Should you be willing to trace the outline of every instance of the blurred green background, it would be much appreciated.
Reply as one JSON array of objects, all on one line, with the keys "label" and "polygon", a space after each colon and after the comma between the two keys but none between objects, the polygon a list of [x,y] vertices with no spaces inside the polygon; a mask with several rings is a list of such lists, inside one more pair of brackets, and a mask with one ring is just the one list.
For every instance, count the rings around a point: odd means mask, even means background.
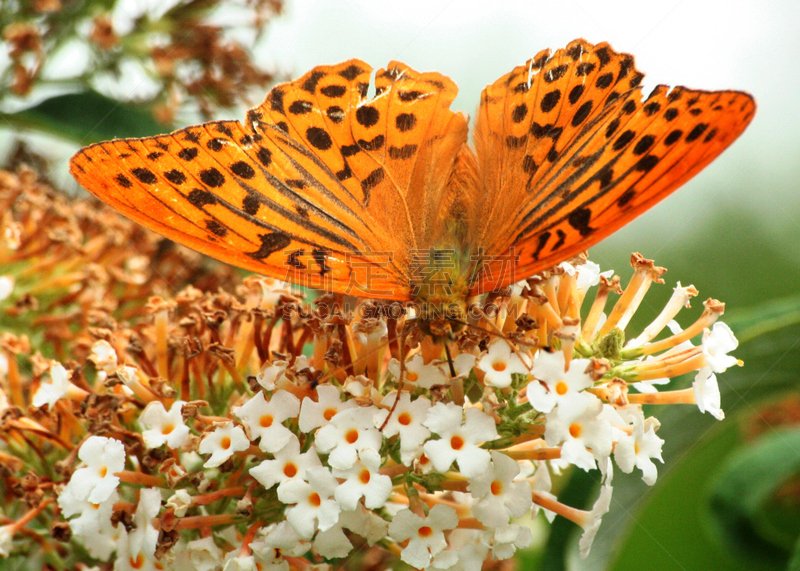
[{"label": "blurred green background", "polygon": [[[640,326],[659,311],[677,281],[693,284],[701,291],[695,306],[678,317],[685,327],[700,313],[702,300],[712,297],[728,303],[724,318],[742,342],[735,354],[746,366],[719,375],[726,420],[720,423],[688,406],[648,411],[661,419],[665,461],[655,487],[647,488],[636,475],[616,474],[614,500],[587,561],[578,559],[574,526],[559,522],[539,534],[536,548],[521,557],[523,569],[683,570],[800,569],[796,542],[800,528],[800,397],[797,390],[800,365],[800,71],[795,58],[800,49],[800,3],[790,1],[667,0],[663,2],[572,0],[565,2],[506,0],[492,3],[463,0],[410,0],[393,4],[371,0],[296,0],[287,2],[117,1],[71,2],[40,0],[1,4],[4,48],[0,54],[0,164],[43,158],[40,168],[56,186],[84,198],[66,171],[67,160],[80,145],[106,138],[154,134],[210,118],[242,118],[247,105],[259,103],[273,77],[290,78],[318,65],[359,57],[377,68],[396,58],[418,69],[433,69],[451,76],[462,89],[454,107],[469,113],[476,108],[481,88],[545,47],[556,48],[579,36],[592,42],[609,41],[616,50],[633,53],[645,74],[645,94],[658,83],[708,89],[741,89],[754,94],[760,107],[751,126],[727,152],[675,194],[592,250],[591,259],[627,279],[629,254],[636,250],[669,269],[663,285],[652,288],[640,313]],[[152,47],[182,45],[192,57],[227,44],[205,36],[180,44],[192,28],[187,22],[220,27],[226,41],[240,44],[263,75],[254,78],[238,68],[225,85],[224,52],[218,69],[197,87],[197,70],[210,63],[191,57],[166,81],[153,80]],[[21,21],[41,27],[48,18],[57,20],[51,35],[22,55],[12,53],[20,38],[13,26]],[[594,502],[596,474],[574,474],[559,497],[576,505]],[[106,14],[116,38],[105,51],[97,48],[98,26],[73,22],[88,15]],[[29,87],[14,69],[35,69],[43,61]],[[254,33],[254,13],[263,18],[263,34]]]}]

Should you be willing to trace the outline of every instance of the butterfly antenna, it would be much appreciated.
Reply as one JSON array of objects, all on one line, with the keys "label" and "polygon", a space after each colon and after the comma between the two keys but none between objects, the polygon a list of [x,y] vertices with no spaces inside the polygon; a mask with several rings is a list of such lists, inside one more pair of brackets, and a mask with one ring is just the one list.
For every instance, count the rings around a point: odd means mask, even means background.
[{"label": "butterfly antenna", "polygon": [[483,328],[457,319],[451,318],[447,318],[451,323],[458,324],[470,329],[477,330],[492,336],[498,337],[510,342],[512,340],[501,332],[496,331],[489,329]]},{"label": "butterfly antenna", "polygon": [[451,378],[455,378],[457,376],[455,371],[454,364],[449,347],[446,341],[443,342],[445,352],[450,370]]},{"label": "butterfly antenna", "polygon": [[405,365],[405,356],[406,336],[408,331],[404,329],[400,336],[400,349],[399,353],[400,369],[398,385],[396,397],[384,421],[380,427],[378,432],[382,432],[388,423],[389,420],[393,415],[398,404],[404,387]]},{"label": "butterfly antenna", "polygon": [[[387,341],[380,344],[374,348],[362,353],[355,360],[349,361],[344,367],[337,367],[337,370],[332,371],[324,375],[317,381],[317,385],[322,384],[326,382],[335,375],[338,369],[350,370],[354,373],[353,368],[360,364],[375,353],[384,349],[399,339],[403,339],[403,334],[391,338],[387,338]],[[419,328],[419,326],[415,326],[407,332],[411,332]],[[401,358],[401,369],[403,361]]]}]

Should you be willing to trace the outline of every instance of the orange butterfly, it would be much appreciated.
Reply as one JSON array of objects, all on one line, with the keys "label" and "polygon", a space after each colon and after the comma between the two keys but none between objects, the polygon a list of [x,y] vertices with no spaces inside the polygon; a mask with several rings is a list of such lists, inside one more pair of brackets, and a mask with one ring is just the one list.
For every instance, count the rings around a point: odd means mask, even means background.
[{"label": "orange butterfly", "polygon": [[448,109],[458,90],[452,80],[436,72],[419,73],[397,61],[376,72],[373,97],[368,96],[371,68],[359,60],[315,68],[299,79],[273,88],[262,105],[247,112],[246,122],[220,121],[185,128],[169,135],[104,142],[84,148],[71,159],[71,174],[89,191],[135,221],[171,239],[236,266],[303,285],[362,297],[423,302],[423,320],[438,312],[461,319],[468,297],[500,288],[553,266],[594,244],[660,201],[708,164],[741,134],[756,112],[751,95],[737,91],[704,91],[660,85],[642,102],[640,74],[631,55],[578,39],[553,54],[547,49],[484,89],[474,132],[474,148],[467,145],[468,117]]}]

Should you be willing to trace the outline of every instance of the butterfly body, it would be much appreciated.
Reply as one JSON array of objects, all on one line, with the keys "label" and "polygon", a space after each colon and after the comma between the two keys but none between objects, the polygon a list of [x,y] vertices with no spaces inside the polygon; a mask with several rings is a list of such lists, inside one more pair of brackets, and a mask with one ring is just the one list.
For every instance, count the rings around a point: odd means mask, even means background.
[{"label": "butterfly body", "polygon": [[467,117],[448,109],[457,91],[451,79],[434,72],[420,73],[397,61],[376,72],[370,94],[371,68],[359,60],[317,67],[295,81],[274,87],[262,105],[247,112],[246,122],[218,121],[155,137],[109,141],[84,148],[71,159],[71,173],[88,190],[124,214],[167,237],[238,267],[303,285],[356,296],[417,303],[423,322],[463,318],[470,297],[505,287],[583,251],[665,197],[721,153],[745,129],[756,109],[751,95],[736,91],[714,92],[659,86],[644,100],[632,55],[615,52],[609,45],[576,40],[553,54],[547,49],[490,85],[483,92],[470,146]]}]

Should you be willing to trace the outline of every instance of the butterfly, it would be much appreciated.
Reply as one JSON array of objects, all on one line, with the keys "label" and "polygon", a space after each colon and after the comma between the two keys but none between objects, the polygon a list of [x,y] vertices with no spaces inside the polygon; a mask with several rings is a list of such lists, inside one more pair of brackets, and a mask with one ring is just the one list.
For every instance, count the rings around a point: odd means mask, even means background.
[{"label": "butterfly", "polygon": [[153,137],[115,140],[87,146],[71,158],[70,171],[84,188],[125,215],[164,236],[227,263],[268,276],[336,293],[421,304],[423,321],[438,313],[460,319],[467,300],[484,292],[498,290],[555,265],[588,248],[660,201],[707,165],[741,134],[756,112],[753,97],[741,91],[706,91],[659,85],[643,100],[642,78],[631,55],[579,39],[556,51],[545,50],[483,89],[473,134],[473,145],[468,145],[468,117],[449,108],[458,90],[450,79],[436,72],[420,73],[394,60],[371,79],[371,66],[355,59],[335,65],[316,67],[295,81],[274,87],[261,105],[247,112],[246,121],[214,121]]}]

